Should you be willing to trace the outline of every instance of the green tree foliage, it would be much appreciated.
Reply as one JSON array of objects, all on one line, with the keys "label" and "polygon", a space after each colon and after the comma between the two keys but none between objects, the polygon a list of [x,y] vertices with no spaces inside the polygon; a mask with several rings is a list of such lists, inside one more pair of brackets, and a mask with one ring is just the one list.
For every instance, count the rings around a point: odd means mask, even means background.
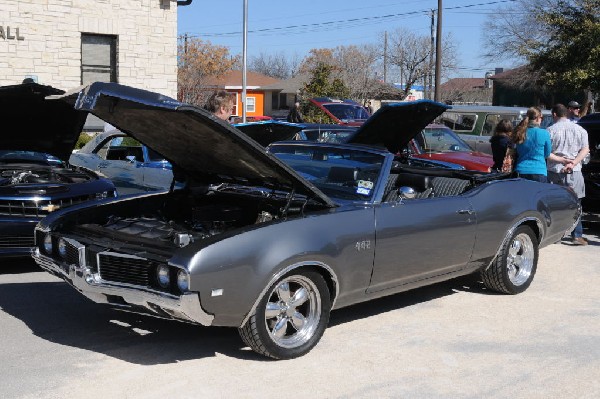
[{"label": "green tree foliage", "polygon": [[[340,78],[331,78],[334,67],[324,62],[318,61],[312,72],[311,80],[301,89],[301,94],[302,98],[307,99],[317,97],[327,97],[343,99],[349,97],[350,91],[344,84]],[[302,112],[306,122],[325,123],[333,123],[333,121],[329,116],[313,105],[307,102],[303,102],[302,107]]]},{"label": "green tree foliage", "polygon": [[319,62],[312,72],[312,76],[309,82],[305,84],[301,90],[303,97],[307,98],[318,97],[348,98],[350,94],[350,90],[348,89],[340,78],[332,78],[333,67],[327,63]]},{"label": "green tree foliage", "polygon": [[546,40],[530,44],[525,52],[534,70],[540,70],[542,81],[551,86],[586,91],[590,90],[596,93],[600,92],[600,0],[559,0],[555,7],[539,11],[537,18],[540,27],[548,33]]},{"label": "green tree foliage", "polygon": [[81,132],[79,136],[77,141],[75,145],[75,149],[79,150],[80,149],[92,139],[92,136],[84,132]]}]

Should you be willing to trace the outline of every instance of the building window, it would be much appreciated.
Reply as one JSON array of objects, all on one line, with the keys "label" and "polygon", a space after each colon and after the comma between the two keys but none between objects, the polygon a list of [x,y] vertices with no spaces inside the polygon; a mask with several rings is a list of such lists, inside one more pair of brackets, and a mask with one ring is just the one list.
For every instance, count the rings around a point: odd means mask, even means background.
[{"label": "building window", "polygon": [[239,116],[238,111],[238,93],[236,92],[229,92],[235,95],[235,98],[233,106],[232,115],[233,116]]},{"label": "building window", "polygon": [[256,109],[255,105],[256,101],[256,98],[254,97],[246,97],[246,112],[249,113],[254,113]]},{"label": "building window", "polygon": [[108,35],[82,34],[81,39],[81,81],[84,86],[96,81],[107,82],[117,82],[117,67],[116,63],[117,57],[117,37]]}]

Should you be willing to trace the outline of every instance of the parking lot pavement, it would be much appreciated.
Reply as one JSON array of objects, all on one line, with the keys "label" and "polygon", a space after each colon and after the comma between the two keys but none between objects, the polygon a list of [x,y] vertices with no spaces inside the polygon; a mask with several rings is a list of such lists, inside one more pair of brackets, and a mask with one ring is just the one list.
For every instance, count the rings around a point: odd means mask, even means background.
[{"label": "parking lot pavement", "polygon": [[538,271],[532,286],[523,294],[513,297],[487,292],[475,278],[463,278],[335,311],[322,340],[312,352],[301,358],[288,361],[269,361],[244,348],[235,329],[205,328],[114,311],[88,301],[62,282],[25,261],[4,263],[0,275],[0,390],[5,398],[163,398],[170,397],[191,398],[206,397],[277,398],[283,395],[314,398],[363,398],[367,397],[448,398],[600,398],[600,224],[589,224],[584,231],[591,245],[576,248],[567,241],[541,249]]}]

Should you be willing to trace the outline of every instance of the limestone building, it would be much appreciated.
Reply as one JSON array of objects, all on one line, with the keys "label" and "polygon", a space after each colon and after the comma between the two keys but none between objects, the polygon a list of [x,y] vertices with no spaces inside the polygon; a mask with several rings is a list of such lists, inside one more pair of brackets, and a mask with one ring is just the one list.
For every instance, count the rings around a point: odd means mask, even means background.
[{"label": "limestone building", "polygon": [[66,90],[95,81],[110,81],[147,89],[173,97],[177,96],[177,5],[187,5],[192,1],[155,0],[1,0],[0,5],[0,85],[20,84],[25,78]]}]

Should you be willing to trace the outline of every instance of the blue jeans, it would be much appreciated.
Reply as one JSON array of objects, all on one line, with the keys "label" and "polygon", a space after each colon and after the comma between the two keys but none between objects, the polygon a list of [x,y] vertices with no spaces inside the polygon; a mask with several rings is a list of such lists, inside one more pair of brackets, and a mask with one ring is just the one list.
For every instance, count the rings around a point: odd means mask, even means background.
[{"label": "blue jeans", "polygon": [[519,174],[519,177],[526,179],[540,182],[544,183],[548,183],[549,182],[547,177],[546,175],[538,174]]},{"label": "blue jeans", "polygon": [[582,237],[583,233],[583,228],[582,223],[581,216],[580,216],[574,228],[571,232],[571,237],[574,238]]}]

